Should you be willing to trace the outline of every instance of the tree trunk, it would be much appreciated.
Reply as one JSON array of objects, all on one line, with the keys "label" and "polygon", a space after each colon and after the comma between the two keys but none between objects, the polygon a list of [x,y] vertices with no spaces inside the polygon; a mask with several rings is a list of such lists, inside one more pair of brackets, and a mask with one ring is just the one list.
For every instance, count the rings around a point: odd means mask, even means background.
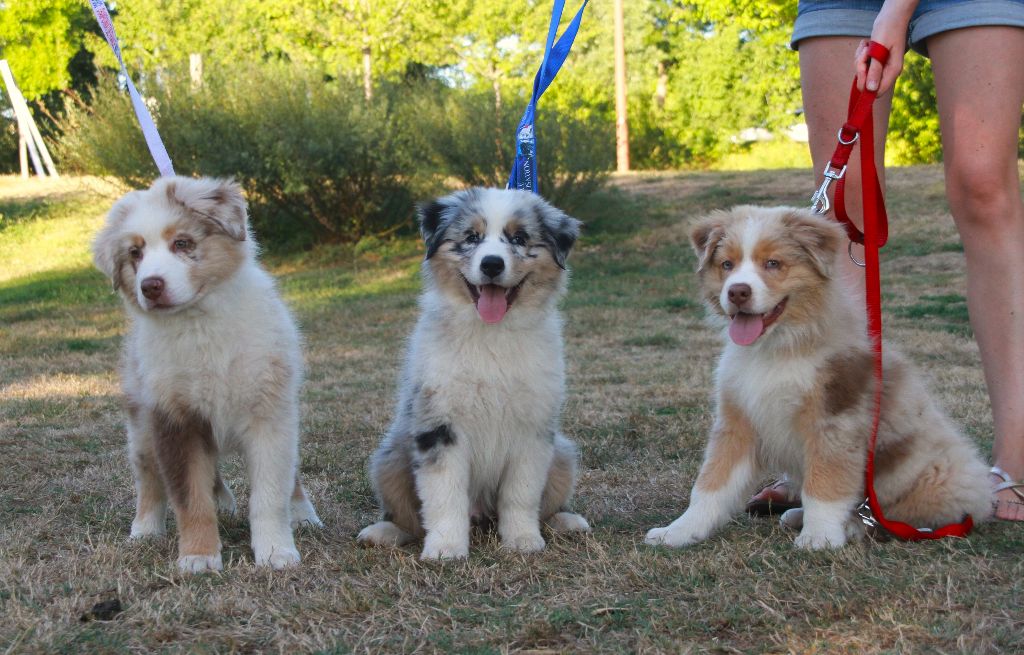
[{"label": "tree trunk", "polygon": [[616,141],[617,171],[621,173],[630,171],[627,111],[626,65],[625,57],[623,4],[623,0],[615,0],[614,7],[614,41],[615,63],[616,111]]},{"label": "tree trunk", "polygon": [[664,61],[659,61],[657,70],[658,72],[657,83],[655,95],[655,101],[657,109],[664,109],[667,93],[667,87],[668,77],[666,65]]},{"label": "tree trunk", "polygon": [[371,47],[367,44],[362,48],[363,64],[363,77],[364,95],[367,102],[371,102],[373,95],[373,87],[371,63]]}]

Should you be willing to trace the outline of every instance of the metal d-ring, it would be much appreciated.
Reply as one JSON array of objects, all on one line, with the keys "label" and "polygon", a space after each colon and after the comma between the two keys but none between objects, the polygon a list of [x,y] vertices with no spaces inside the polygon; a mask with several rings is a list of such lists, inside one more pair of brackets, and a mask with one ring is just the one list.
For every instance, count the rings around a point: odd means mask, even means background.
[{"label": "metal d-ring", "polygon": [[854,132],[853,138],[848,141],[844,140],[843,135],[843,129],[845,128],[840,128],[837,133],[838,142],[843,145],[850,145],[855,143],[859,138],[859,132]]},{"label": "metal d-ring", "polygon": [[857,266],[862,268],[866,268],[866,260],[863,262],[857,260],[854,255],[852,249],[853,244],[854,246],[854,241],[848,241],[848,254],[852,262]]}]

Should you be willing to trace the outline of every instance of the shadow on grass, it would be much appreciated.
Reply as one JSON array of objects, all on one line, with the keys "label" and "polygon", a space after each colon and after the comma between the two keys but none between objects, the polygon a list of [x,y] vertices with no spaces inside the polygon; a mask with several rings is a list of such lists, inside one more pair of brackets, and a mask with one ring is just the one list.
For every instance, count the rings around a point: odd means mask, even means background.
[{"label": "shadow on grass", "polygon": [[111,308],[119,303],[104,277],[90,266],[46,271],[0,283],[0,322],[11,323],[48,318],[70,308],[94,307]]},{"label": "shadow on grass", "polygon": [[0,201],[0,234],[8,228],[18,224],[41,219],[46,219],[68,211],[74,204],[72,200],[66,199],[53,200],[42,197],[36,198],[8,198]]}]

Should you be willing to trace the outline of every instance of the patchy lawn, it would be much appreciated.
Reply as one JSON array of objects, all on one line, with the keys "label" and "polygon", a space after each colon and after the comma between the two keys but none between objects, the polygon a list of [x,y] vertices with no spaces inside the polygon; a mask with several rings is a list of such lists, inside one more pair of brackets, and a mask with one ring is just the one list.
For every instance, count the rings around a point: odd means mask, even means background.
[{"label": "patchy lawn", "polygon": [[[711,417],[708,399],[718,340],[702,323],[683,222],[701,212],[742,202],[804,204],[811,189],[806,171],[637,175],[618,179],[578,214],[589,226],[571,261],[574,278],[565,304],[569,388],[563,427],[582,447],[583,467],[575,506],[596,528],[590,537],[551,537],[546,552],[532,557],[502,552],[493,535],[476,536],[468,562],[420,563],[415,546],[393,551],[359,549],[353,536],[377,514],[364,463],[389,420],[404,339],[414,320],[420,247],[411,238],[360,249],[336,248],[268,259],[307,336],[302,459],[303,477],[327,528],[296,535],[304,560],[298,570],[273,573],[252,568],[245,512],[221,520],[226,568],[222,574],[183,578],[174,571],[175,537],[127,543],[133,505],[115,369],[125,322],[117,299],[89,261],[86,245],[113,199],[110,188],[88,179],[45,184],[0,178],[0,419],[0,652],[292,651],[297,652],[716,652],[729,653],[1022,652],[1024,646],[1024,527],[987,524],[966,541],[864,543],[833,553],[796,552],[790,534],[771,521],[740,517],[707,543],[681,551],[649,548],[641,542],[647,529],[675,518],[685,506]],[[892,241],[883,253],[887,334],[926,371],[946,408],[987,453],[992,428],[978,358],[966,318],[964,268],[957,235],[944,203],[940,168],[890,170]],[[117,598],[123,610],[102,620],[81,620],[95,604]],[[237,460],[226,471],[244,509],[247,489]]]}]

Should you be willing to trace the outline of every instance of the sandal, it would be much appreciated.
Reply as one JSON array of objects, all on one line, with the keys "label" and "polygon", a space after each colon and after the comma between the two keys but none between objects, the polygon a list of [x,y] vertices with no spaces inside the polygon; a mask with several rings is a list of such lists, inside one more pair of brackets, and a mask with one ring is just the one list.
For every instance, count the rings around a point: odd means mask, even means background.
[{"label": "sandal", "polygon": [[801,507],[801,500],[798,492],[791,491],[791,482],[787,477],[783,476],[762,489],[749,500],[746,506],[746,513],[757,516],[764,516],[781,514],[788,510]]},{"label": "sandal", "polygon": [[[1017,508],[1020,518],[1010,519],[1008,518],[1000,520],[1015,521],[1024,521],[1024,482],[1018,482],[1013,480],[1011,476],[997,466],[992,466],[989,473],[1003,481],[993,486],[993,495],[1006,490],[1010,490],[1017,499],[1001,499],[995,498],[993,501],[994,510],[997,510],[1001,504]],[[997,515],[996,519],[1001,519]]]}]

